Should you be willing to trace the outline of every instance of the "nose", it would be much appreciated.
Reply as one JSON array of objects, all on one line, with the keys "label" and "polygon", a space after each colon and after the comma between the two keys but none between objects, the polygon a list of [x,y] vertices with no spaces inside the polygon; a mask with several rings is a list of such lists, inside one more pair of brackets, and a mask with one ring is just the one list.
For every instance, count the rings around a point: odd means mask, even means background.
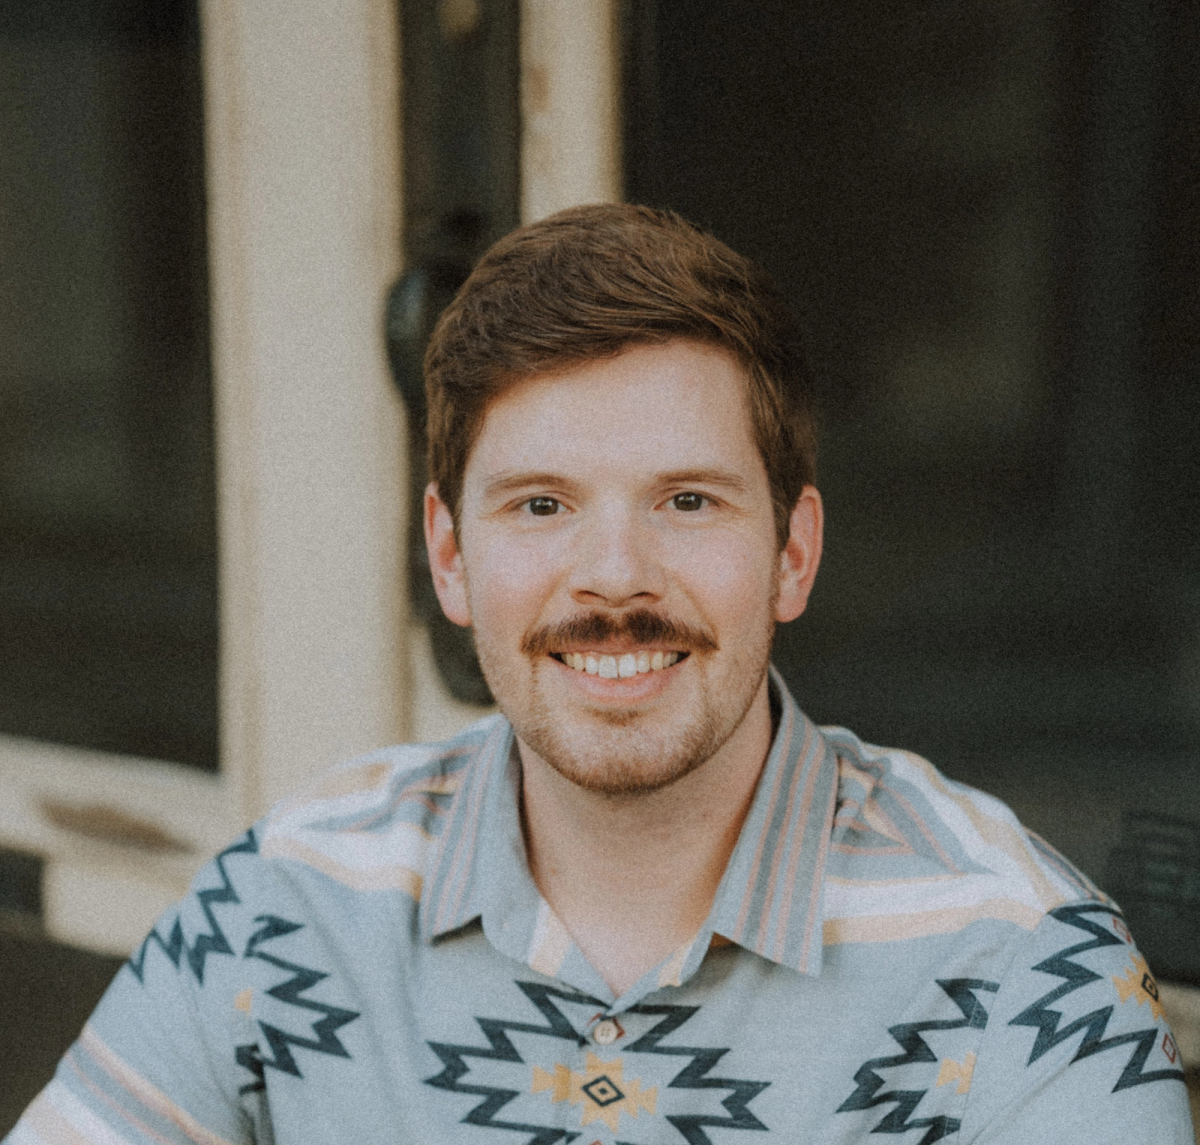
[{"label": "nose", "polygon": [[653,529],[639,519],[635,510],[625,505],[611,505],[595,513],[582,530],[575,546],[571,576],[571,596],[576,603],[587,606],[620,608],[624,606],[653,604],[662,598],[665,579]]}]

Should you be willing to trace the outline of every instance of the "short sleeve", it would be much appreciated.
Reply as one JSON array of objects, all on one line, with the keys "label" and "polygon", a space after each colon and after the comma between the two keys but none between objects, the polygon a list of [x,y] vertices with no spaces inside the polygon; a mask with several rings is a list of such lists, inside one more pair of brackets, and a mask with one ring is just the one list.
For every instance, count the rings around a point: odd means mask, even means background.
[{"label": "short sleeve", "polygon": [[980,1043],[959,1140],[984,1145],[1021,1145],[1033,1141],[1052,1141],[1057,1145],[1150,1142],[1160,1145],[1195,1145],[1180,1053],[1165,1019],[1158,988],[1121,915],[1110,906],[1091,901],[1063,906],[1051,911],[1019,949],[999,989]]},{"label": "short sleeve", "polygon": [[162,916],[143,944],[118,973],[89,1022],[58,1067],[54,1078],[23,1115],[4,1145],[58,1145],[63,1142],[100,1145],[243,1145],[269,1137],[256,1122],[257,1090],[254,1073],[238,1060],[238,1043],[255,1041],[247,1001],[253,994],[254,963],[242,957],[247,935],[261,909],[255,884],[258,846],[250,831],[199,872],[187,897]]}]

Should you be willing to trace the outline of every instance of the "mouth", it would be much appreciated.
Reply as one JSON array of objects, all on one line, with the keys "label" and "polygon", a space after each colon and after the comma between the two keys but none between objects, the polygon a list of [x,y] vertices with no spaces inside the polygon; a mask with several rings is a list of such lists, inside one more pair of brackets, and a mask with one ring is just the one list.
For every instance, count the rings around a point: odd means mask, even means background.
[{"label": "mouth", "polygon": [[604,652],[597,650],[563,651],[551,651],[550,656],[574,671],[607,679],[629,678],[662,671],[675,665],[689,656],[687,651],[654,649],[635,649],[618,653]]}]

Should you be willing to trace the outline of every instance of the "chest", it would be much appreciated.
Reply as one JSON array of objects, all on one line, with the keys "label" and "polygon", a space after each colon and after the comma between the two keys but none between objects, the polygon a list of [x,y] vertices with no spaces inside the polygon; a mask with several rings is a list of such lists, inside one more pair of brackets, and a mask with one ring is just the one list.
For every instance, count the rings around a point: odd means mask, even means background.
[{"label": "chest", "polygon": [[317,1049],[320,1014],[307,1015],[311,1032],[293,1031],[290,1046],[301,1076],[266,1068],[256,1116],[280,1145],[333,1141],[456,1143],[512,1141],[516,1145],[577,1141],[582,1145],[700,1145],[738,1140],[745,1129],[782,1139],[832,1143],[859,1141],[895,1107],[879,1094],[901,1093],[898,1125],[913,1117],[953,1120],[962,1111],[961,1074],[947,1085],[945,1061],[968,1062],[979,1031],[951,1025],[899,1040],[888,1030],[923,1008],[958,1013],[950,999],[891,999],[797,975],[738,951],[714,952],[686,986],[653,993],[631,1008],[613,1014],[602,1001],[504,958],[489,958],[468,946],[399,973],[389,986],[358,984],[360,1016],[342,1030],[343,1056]]}]

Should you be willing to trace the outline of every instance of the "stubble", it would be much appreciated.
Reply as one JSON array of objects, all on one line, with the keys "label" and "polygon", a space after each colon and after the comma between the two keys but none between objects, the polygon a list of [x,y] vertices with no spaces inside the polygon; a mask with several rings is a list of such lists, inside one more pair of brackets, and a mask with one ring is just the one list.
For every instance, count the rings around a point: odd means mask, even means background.
[{"label": "stubble", "polygon": [[[713,635],[643,609],[617,616],[592,612],[530,631],[521,642],[522,658],[510,667],[481,640],[478,651],[485,678],[520,739],[560,775],[585,790],[613,796],[643,795],[668,787],[709,761],[742,724],[760,688],[768,666],[775,623],[769,621],[758,639],[715,679],[705,670],[717,662],[720,650]],[[545,674],[561,671],[545,654],[568,643],[609,640],[623,638],[634,644],[665,643],[688,651],[690,658],[678,667],[692,675],[692,686],[669,702],[618,710],[589,706],[567,710],[553,702]]]}]

